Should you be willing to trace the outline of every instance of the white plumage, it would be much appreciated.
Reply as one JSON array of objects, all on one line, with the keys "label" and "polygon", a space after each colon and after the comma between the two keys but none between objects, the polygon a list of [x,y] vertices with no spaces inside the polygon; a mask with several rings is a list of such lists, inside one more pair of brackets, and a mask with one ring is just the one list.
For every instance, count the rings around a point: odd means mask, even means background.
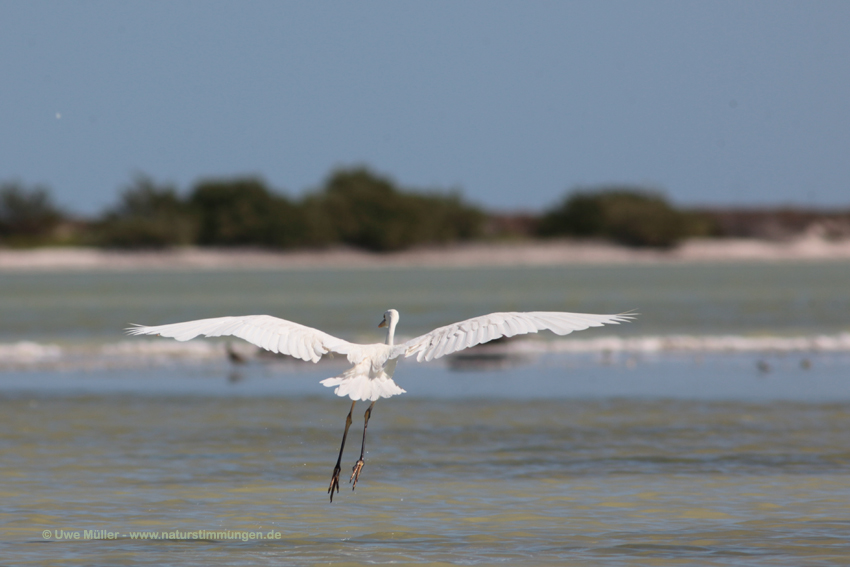
[{"label": "white plumage", "polygon": [[602,315],[559,312],[503,312],[480,316],[442,327],[398,345],[394,345],[394,335],[399,316],[397,310],[391,309],[385,313],[381,326],[388,326],[386,343],[365,345],[348,342],[316,329],[267,315],[258,315],[214,318],[157,326],[136,326],[127,330],[130,335],[158,335],[186,341],[202,335],[208,337],[235,336],[275,353],[282,353],[307,361],[318,362],[324,354],[333,352],[346,355],[353,366],[342,374],[322,381],[325,386],[334,387],[337,395],[357,400],[375,400],[406,392],[391,380],[398,358],[415,356],[417,361],[429,361],[494,339],[547,330],[563,335],[593,327],[630,321],[631,315]]},{"label": "white plumage", "polygon": [[386,342],[382,344],[355,344],[303,325],[266,315],[213,318],[152,327],[136,326],[126,330],[133,335],[158,335],[184,341],[203,335],[208,337],[235,336],[275,353],[283,353],[307,361],[317,362],[328,352],[344,354],[353,366],[340,375],[322,380],[322,385],[333,387],[338,396],[352,398],[351,408],[347,417],[339,454],[328,490],[332,503],[334,491],[339,492],[339,478],[343,453],[355,403],[359,400],[371,400],[364,416],[364,426],[360,457],[353,467],[350,481],[356,486],[364,465],[366,430],[376,400],[405,393],[392,379],[398,358],[415,356],[417,361],[429,361],[497,338],[548,330],[562,336],[586,328],[629,321],[632,315],[600,315],[557,312],[495,313],[470,319],[442,327],[398,345],[394,345],[394,335],[399,316],[395,309],[386,311],[379,327],[388,327]]}]

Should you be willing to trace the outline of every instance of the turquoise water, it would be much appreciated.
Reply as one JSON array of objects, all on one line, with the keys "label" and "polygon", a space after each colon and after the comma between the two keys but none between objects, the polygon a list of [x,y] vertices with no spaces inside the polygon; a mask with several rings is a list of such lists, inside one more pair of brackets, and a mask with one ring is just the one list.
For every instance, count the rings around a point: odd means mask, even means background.
[{"label": "turquoise water", "polygon": [[[846,264],[793,264],[490,269],[215,273],[0,274],[0,347],[8,359],[0,369],[0,409],[5,425],[0,434],[0,562],[6,564],[187,565],[372,564],[846,565],[850,560],[850,352],[840,338],[848,332],[850,269]],[[387,306],[402,311],[401,333],[412,335],[462,318],[496,310],[640,311],[640,319],[630,325],[586,331],[566,339],[508,347],[494,359],[400,364],[395,378],[409,394],[377,402],[368,430],[366,464],[355,492],[345,483],[331,505],[326,492],[350,403],[317,383],[343,366],[339,360],[314,365],[256,358],[237,368],[225,361],[222,343],[200,342],[207,350],[172,352],[167,341],[133,342],[120,333],[129,322],[156,324],[199,317],[267,312],[319,327],[350,339],[380,337],[373,330]],[[359,455],[364,405],[358,402],[342,465],[344,476]],[[675,336],[689,336],[688,347],[675,346]],[[716,347],[713,337],[726,337],[728,347]]]},{"label": "turquoise water", "polygon": [[27,340],[112,340],[130,323],[154,324],[222,315],[268,313],[350,337],[372,333],[386,308],[395,307],[402,315],[399,332],[420,333],[450,322],[494,311],[554,310],[599,313],[641,312],[639,323],[616,328],[617,334],[634,335],[690,333],[747,335],[755,333],[782,334],[832,333],[850,330],[850,265],[843,263],[804,263],[800,264],[760,264],[588,266],[541,268],[336,270],[297,271],[68,273],[0,274],[0,342]]}]

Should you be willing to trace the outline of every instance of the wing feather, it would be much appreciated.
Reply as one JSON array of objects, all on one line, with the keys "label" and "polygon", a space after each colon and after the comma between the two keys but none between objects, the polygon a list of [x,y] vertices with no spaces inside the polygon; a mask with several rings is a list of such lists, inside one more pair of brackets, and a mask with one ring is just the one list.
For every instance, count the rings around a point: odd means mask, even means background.
[{"label": "wing feather", "polygon": [[299,333],[299,340],[296,345],[297,351],[297,356],[304,360],[311,360],[312,356],[309,351],[304,333]]},{"label": "wing feather", "polygon": [[353,344],[313,328],[289,321],[267,315],[252,315],[246,316],[212,318],[158,326],[136,326],[126,329],[129,335],[157,335],[173,338],[179,341],[186,341],[202,335],[208,337],[235,336],[270,351],[283,353],[307,361],[317,362],[323,354],[331,351],[347,355]]},{"label": "wing feather", "polygon": [[560,335],[567,334],[573,330],[572,327],[554,318],[549,317],[545,315],[537,317],[537,329],[540,330],[548,329],[555,333]]},{"label": "wing feather", "polygon": [[398,345],[394,351],[393,356],[416,356],[417,361],[428,361],[480,344],[502,337],[509,337],[521,334],[535,333],[542,330],[550,330],[556,334],[563,335],[593,327],[598,327],[608,324],[616,324],[629,321],[634,318],[634,314],[603,315],[560,312],[503,312],[477,317],[442,327]]},{"label": "wing feather", "polygon": [[270,329],[263,329],[259,338],[258,343],[262,348],[266,350],[270,350],[272,340],[273,331]]},{"label": "wing feather", "polygon": [[482,324],[477,322],[477,328],[473,334],[473,338],[469,346],[473,346],[480,343],[485,342],[487,332],[486,327]]},{"label": "wing feather", "polygon": [[[242,324],[238,319],[234,317],[235,321],[232,321],[228,324],[220,328],[216,329],[216,331],[208,336],[228,336],[232,335],[234,330],[238,329]],[[186,333],[192,333],[192,337],[196,336],[202,332],[203,325],[202,324],[203,320],[194,322],[195,324],[186,329]],[[189,339],[181,339],[185,341]]]},{"label": "wing feather", "polygon": [[449,352],[450,345],[452,338],[451,334],[447,332],[442,335],[440,342],[436,346],[432,355],[433,359],[434,358],[440,357]]},{"label": "wing feather", "polygon": [[287,337],[285,334],[278,334],[276,338],[277,338],[277,343],[274,348],[272,352],[278,353],[286,351]]},{"label": "wing feather", "polygon": [[451,351],[455,351],[460,350],[465,348],[465,333],[459,330],[459,331],[454,333],[449,343],[447,350]]},{"label": "wing feather", "polygon": [[463,348],[468,348],[477,344],[476,340],[478,335],[477,331],[470,329],[470,332],[467,332],[465,336],[466,338],[464,345],[463,343]]}]

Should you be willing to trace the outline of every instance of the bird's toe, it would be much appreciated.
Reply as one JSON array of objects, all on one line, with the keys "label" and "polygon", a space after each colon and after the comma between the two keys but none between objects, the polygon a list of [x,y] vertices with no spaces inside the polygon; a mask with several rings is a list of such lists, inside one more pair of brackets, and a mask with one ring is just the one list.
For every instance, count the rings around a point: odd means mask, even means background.
[{"label": "bird's toe", "polygon": [[353,482],[352,491],[355,488],[361,471],[365,463],[364,463],[363,459],[359,459],[355,464],[352,470],[353,470],[352,474],[349,481],[350,483]]},{"label": "bird's toe", "polygon": [[337,494],[339,491],[339,481],[340,467],[336,466],[333,473],[331,481],[329,487],[328,492],[330,495],[330,503],[333,499],[334,489],[336,489]]}]

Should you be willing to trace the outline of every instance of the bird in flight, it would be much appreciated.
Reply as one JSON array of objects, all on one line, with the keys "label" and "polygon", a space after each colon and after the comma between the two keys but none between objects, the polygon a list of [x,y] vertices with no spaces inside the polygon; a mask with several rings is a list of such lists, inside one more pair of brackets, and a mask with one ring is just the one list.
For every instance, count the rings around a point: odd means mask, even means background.
[{"label": "bird in flight", "polygon": [[313,328],[268,315],[233,316],[206,319],[156,326],[134,326],[126,330],[131,335],[156,335],[186,341],[202,335],[208,337],[235,336],[274,353],[282,353],[307,361],[318,362],[322,356],[331,352],[345,355],[353,366],[341,374],[321,381],[326,387],[336,387],[334,393],[341,397],[349,397],[352,401],[346,420],[341,446],[328,491],[332,503],[334,490],[338,493],[342,456],[356,401],[371,401],[364,415],[364,426],[360,457],[354,466],[349,481],[355,488],[364,464],[366,429],[376,401],[406,392],[392,380],[398,359],[415,356],[419,362],[432,360],[494,339],[549,330],[558,335],[564,335],[589,328],[630,321],[634,314],[605,315],[558,312],[496,312],[444,326],[399,344],[394,344],[394,335],[399,319],[398,311],[389,308],[378,326],[387,328],[386,343],[358,344],[349,342]]}]

